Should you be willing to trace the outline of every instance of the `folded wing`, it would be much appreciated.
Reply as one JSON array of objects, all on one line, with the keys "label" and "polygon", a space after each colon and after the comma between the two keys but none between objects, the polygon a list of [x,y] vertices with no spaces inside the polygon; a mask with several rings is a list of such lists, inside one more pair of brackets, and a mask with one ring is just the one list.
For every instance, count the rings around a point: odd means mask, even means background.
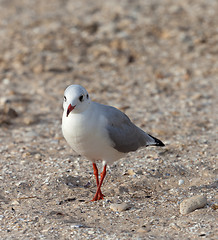
[{"label": "folded wing", "polygon": [[119,110],[113,107],[102,105],[101,104],[101,108],[106,108],[102,111],[105,116],[107,120],[106,128],[110,139],[113,143],[113,147],[118,151],[120,152],[127,153],[133,151],[135,151],[141,147],[150,146],[150,145],[157,146],[164,146],[164,144],[159,140],[146,133],[131,122],[127,115],[126,115]]}]

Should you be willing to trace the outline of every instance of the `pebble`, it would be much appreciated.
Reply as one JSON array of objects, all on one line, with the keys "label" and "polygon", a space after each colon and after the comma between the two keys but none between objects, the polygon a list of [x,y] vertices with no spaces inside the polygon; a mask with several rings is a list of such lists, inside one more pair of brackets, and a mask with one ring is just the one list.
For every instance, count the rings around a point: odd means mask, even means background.
[{"label": "pebble", "polygon": [[178,185],[180,185],[184,184],[184,180],[182,179],[181,178],[178,182]]},{"label": "pebble", "polygon": [[131,208],[129,204],[124,202],[123,203],[115,204],[111,204],[110,207],[113,211],[117,211],[120,212],[125,211]]},{"label": "pebble", "polygon": [[36,123],[38,120],[36,116],[32,115],[24,117],[23,122],[25,123],[23,124],[30,125]]},{"label": "pebble", "polygon": [[43,156],[39,153],[35,153],[37,154],[34,154],[35,159],[41,159],[42,157]]},{"label": "pebble", "polygon": [[147,231],[146,227],[141,227],[136,231],[139,233],[146,233],[148,230]]},{"label": "pebble", "polygon": [[181,228],[175,223],[171,223],[168,225],[177,231],[181,230]]},{"label": "pebble", "polygon": [[5,77],[2,81],[2,83],[6,85],[10,84],[10,79],[6,78]]},{"label": "pebble", "polygon": [[15,199],[11,201],[11,204],[14,205],[19,205],[20,203],[16,200]]},{"label": "pebble", "polygon": [[206,196],[202,195],[196,195],[198,196],[194,196],[190,198],[183,200],[180,205],[180,213],[183,214],[187,214],[197,209],[202,208],[207,204],[207,200]]},{"label": "pebble", "polygon": [[71,228],[84,228],[85,226],[83,224],[75,223],[73,224],[71,224]]},{"label": "pebble", "polygon": [[128,171],[128,175],[132,176],[136,174],[132,169],[129,169]]},{"label": "pebble", "polygon": [[4,96],[0,98],[0,106],[4,106],[8,101],[9,103],[9,99],[6,97]]},{"label": "pebble", "polygon": [[217,210],[218,209],[218,205],[216,204],[214,204],[210,207],[214,210]]}]

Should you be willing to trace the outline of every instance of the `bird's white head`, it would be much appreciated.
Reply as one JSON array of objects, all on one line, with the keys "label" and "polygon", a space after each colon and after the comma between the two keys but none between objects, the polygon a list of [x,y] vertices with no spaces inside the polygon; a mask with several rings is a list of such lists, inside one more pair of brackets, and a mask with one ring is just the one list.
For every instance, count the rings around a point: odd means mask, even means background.
[{"label": "bird's white head", "polygon": [[91,102],[88,92],[87,93],[86,89],[79,85],[71,85],[67,87],[64,93],[63,104],[64,112],[66,113],[66,117],[68,117],[71,112],[74,113],[80,113],[86,110],[89,106]]}]

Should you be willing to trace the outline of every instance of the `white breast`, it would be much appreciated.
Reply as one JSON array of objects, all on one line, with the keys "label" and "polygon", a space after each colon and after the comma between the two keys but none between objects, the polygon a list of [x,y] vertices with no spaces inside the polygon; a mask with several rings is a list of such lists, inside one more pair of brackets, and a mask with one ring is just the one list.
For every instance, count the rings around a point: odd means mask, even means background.
[{"label": "white breast", "polygon": [[85,156],[89,159],[93,161],[100,160],[105,160],[108,164],[112,163],[125,155],[125,154],[119,152],[113,148],[113,144],[110,139],[105,127],[107,123],[107,119],[102,115],[97,112],[95,106],[91,105],[89,109],[88,109],[82,113],[76,114],[70,114],[67,118],[65,112],[63,113],[62,122],[62,131],[65,138],[68,143],[73,149],[75,151],[80,154]]}]

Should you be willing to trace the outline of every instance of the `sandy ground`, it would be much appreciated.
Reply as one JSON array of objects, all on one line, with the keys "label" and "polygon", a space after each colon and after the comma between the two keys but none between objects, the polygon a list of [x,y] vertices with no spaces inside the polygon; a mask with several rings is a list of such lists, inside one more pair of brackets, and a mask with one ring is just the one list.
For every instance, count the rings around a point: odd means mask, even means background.
[{"label": "sandy ground", "polygon": [[[78,0],[48,1],[40,0],[0,0],[0,187],[0,239],[158,239],[217,239],[217,162],[217,100],[216,91],[218,75],[218,0],[188,0],[175,1],[171,0],[122,1]],[[87,88],[93,100],[119,108],[130,117],[132,121],[147,132],[159,138],[166,144],[166,148],[150,148],[142,149],[113,164],[110,168],[102,189],[106,196],[104,200],[97,202],[90,202],[96,189],[91,162],[71,150],[63,138],[61,131],[62,101],[64,89],[71,84],[80,84]],[[207,197],[207,206],[185,215],[180,214],[179,207],[183,199],[203,194]],[[113,211],[110,205],[115,203],[127,203],[129,207],[124,212]]]}]

